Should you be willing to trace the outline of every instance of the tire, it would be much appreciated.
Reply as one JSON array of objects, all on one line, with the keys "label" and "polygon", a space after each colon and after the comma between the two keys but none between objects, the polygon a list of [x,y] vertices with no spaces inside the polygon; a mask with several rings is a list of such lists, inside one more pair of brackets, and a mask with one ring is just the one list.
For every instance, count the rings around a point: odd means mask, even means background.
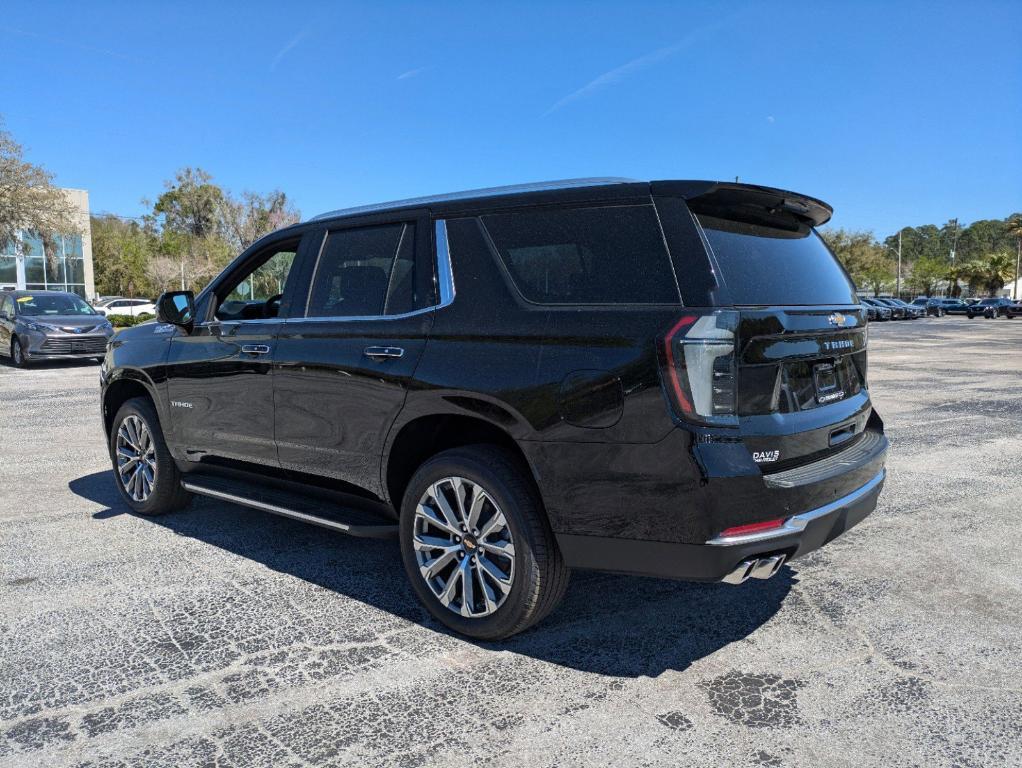
[{"label": "tire", "polygon": [[[501,640],[529,628],[547,616],[563,597],[570,575],[552,534],[539,493],[519,458],[498,446],[481,444],[447,450],[429,459],[415,472],[403,497],[400,518],[400,544],[404,566],[414,592],[433,617],[454,631],[481,640]],[[457,530],[434,499],[434,493],[445,495],[455,523],[466,521],[457,508],[455,481],[461,484],[469,510],[481,489],[486,498],[480,504],[477,520],[478,544],[472,530]],[[429,583],[420,568],[420,558],[436,567],[442,559],[447,561]],[[444,548],[415,549],[416,535],[444,544]],[[422,508],[449,530],[445,531],[416,512],[424,498],[431,500]],[[501,590],[497,581],[485,575],[493,573],[492,566],[511,582],[506,591]],[[466,615],[465,578],[456,573],[469,574],[472,601]],[[499,555],[495,545],[507,546],[507,536],[513,546],[513,556]],[[453,584],[447,606],[439,597]],[[487,534],[484,530],[502,519],[505,524]],[[478,566],[472,564],[477,553],[480,557]],[[463,539],[455,534],[468,533]]]},{"label": "tire", "polygon": [[[123,499],[134,512],[148,516],[159,515],[186,507],[193,496],[181,487],[181,476],[165,442],[157,413],[151,401],[143,396],[127,400],[120,408],[114,418],[110,432],[109,449],[114,472],[114,481]],[[153,472],[121,472],[119,467],[118,444],[121,427],[125,426],[125,436],[143,449],[143,456],[150,456],[143,469],[150,468]],[[137,426],[140,421],[149,435],[148,441],[141,437]],[[139,453],[132,445],[121,445],[126,453]],[[132,475],[139,475],[133,484],[129,481]],[[139,466],[137,460],[132,466]]]},{"label": "tire", "polygon": [[12,365],[18,368],[26,368],[28,365],[28,361],[26,358],[23,347],[17,336],[12,339],[11,346],[11,359]]}]

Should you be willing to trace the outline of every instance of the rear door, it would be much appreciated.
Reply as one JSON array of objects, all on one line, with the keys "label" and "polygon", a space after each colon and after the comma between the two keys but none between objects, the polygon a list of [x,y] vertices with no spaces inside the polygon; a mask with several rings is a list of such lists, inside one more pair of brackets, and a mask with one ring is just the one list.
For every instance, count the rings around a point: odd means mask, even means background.
[{"label": "rear door", "polygon": [[412,212],[395,219],[366,219],[329,226],[319,232],[318,258],[303,282],[302,300],[294,315],[283,323],[278,337],[274,367],[275,432],[278,456],[283,467],[341,480],[379,494],[380,490],[380,462],[385,436],[404,403],[407,389],[425,345],[435,302],[432,232],[426,212]]},{"label": "rear door", "polygon": [[812,227],[794,217],[736,209],[732,218],[727,208],[701,211],[698,201],[692,206],[716,271],[737,314],[736,343],[736,407],[740,431],[755,460],[769,472],[770,465],[783,466],[823,456],[846,445],[863,432],[872,409],[866,386],[866,312],[857,301],[854,284]]}]

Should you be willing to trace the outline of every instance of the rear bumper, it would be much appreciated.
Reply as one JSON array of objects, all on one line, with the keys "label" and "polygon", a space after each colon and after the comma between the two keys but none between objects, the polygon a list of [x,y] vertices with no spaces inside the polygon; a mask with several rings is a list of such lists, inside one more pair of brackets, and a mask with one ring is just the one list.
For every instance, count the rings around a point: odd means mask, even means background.
[{"label": "rear bumper", "polygon": [[717,537],[704,544],[689,544],[579,535],[557,534],[557,542],[569,567],[696,581],[720,581],[743,561],[771,554],[785,554],[789,560],[812,552],[836,538],[860,522],[874,510],[885,479],[885,470],[881,469],[872,479],[847,495],[821,506],[787,518],[783,527],[769,531],[728,538]]}]

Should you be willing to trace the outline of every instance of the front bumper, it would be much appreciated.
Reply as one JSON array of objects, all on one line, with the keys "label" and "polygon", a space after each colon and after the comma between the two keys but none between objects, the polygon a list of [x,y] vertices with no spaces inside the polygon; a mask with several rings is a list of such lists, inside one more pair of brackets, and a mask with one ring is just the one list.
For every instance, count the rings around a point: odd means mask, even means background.
[{"label": "front bumper", "polygon": [[78,359],[102,357],[105,353],[110,337],[104,334],[52,334],[32,331],[21,336],[26,343],[23,347],[27,359],[32,360],[67,359]]},{"label": "front bumper", "polygon": [[802,556],[823,546],[860,522],[874,510],[885,479],[885,470],[881,469],[873,478],[849,494],[817,508],[789,517],[781,528],[735,537],[717,537],[702,545],[590,536],[556,534],[557,541],[566,562],[571,567],[695,581],[720,581],[743,561],[774,554],[785,554],[788,560]]}]

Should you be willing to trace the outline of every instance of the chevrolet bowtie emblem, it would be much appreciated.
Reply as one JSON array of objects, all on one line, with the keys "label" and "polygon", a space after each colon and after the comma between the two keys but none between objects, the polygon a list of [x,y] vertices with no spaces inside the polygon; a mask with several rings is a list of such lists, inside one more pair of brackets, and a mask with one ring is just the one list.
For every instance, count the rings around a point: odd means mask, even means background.
[{"label": "chevrolet bowtie emblem", "polygon": [[840,326],[844,326],[846,320],[846,316],[840,313],[835,312],[829,316],[828,321],[831,325]]}]

